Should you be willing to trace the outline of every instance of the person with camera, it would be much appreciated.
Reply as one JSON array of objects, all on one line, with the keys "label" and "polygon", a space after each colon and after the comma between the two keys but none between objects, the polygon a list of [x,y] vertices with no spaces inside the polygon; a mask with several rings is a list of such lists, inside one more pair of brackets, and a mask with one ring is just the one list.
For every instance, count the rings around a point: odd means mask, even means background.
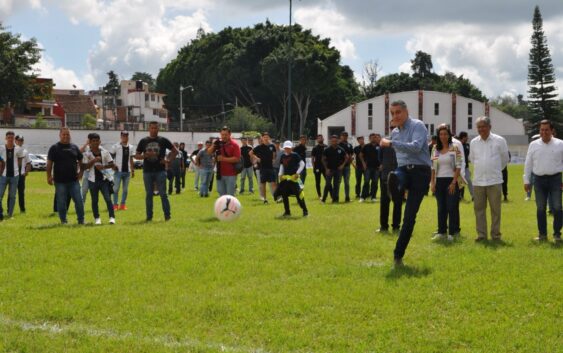
[{"label": "person with camera", "polygon": [[171,220],[171,209],[166,190],[166,149],[171,151],[168,155],[168,162],[174,159],[178,153],[178,149],[166,138],[158,136],[159,128],[158,122],[153,121],[149,123],[149,136],[141,139],[137,147],[136,152],[135,159],[143,159],[143,178],[146,195],[145,199],[146,207],[146,222],[152,221],[153,215],[153,185],[156,183],[162,205],[165,221]]},{"label": "person with camera", "polygon": [[217,140],[208,148],[208,152],[214,154],[217,164],[216,188],[220,196],[227,195],[235,196],[235,189],[237,173],[236,168],[236,164],[240,162],[241,156],[240,146],[231,139],[231,130],[225,126],[221,129],[220,134],[221,138]]}]

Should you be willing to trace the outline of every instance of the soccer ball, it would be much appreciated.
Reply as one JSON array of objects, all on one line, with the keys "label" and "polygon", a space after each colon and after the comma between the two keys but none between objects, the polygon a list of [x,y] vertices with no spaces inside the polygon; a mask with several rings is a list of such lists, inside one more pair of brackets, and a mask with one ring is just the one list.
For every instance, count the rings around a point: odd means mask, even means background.
[{"label": "soccer ball", "polygon": [[216,200],[214,207],[215,214],[217,218],[221,221],[232,221],[238,218],[242,212],[242,208],[241,204],[237,198],[233,196],[229,195],[223,195]]}]

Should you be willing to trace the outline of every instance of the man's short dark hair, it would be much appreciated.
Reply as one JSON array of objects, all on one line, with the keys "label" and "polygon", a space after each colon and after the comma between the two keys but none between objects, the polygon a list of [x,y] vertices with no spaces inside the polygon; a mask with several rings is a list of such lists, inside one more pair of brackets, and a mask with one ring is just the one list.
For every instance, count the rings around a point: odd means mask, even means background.
[{"label": "man's short dark hair", "polygon": [[338,139],[338,136],[336,135],[331,135],[331,140],[333,138]]},{"label": "man's short dark hair", "polygon": [[318,133],[317,138],[319,137],[323,137],[323,138],[325,137],[321,134],[319,134]]},{"label": "man's short dark hair", "polygon": [[370,138],[376,135],[375,133],[370,133],[369,135],[369,139]]},{"label": "man's short dark hair", "polygon": [[340,136],[348,136],[348,132],[344,131],[340,133]]},{"label": "man's short dark hair", "polygon": [[261,136],[269,136],[271,135],[267,132],[262,132]]},{"label": "man's short dark hair", "polygon": [[156,121],[151,121],[150,120],[149,125],[158,125],[158,122]]},{"label": "man's short dark hair", "polygon": [[89,133],[87,137],[88,137],[89,141],[90,140],[100,139],[100,135],[97,133]]},{"label": "man's short dark hair", "polygon": [[8,136],[12,136],[16,134],[12,131],[7,131],[6,134],[6,138]]},{"label": "man's short dark hair", "polygon": [[458,135],[459,139],[464,139],[462,138],[468,137],[468,133],[464,131],[461,131]]},{"label": "man's short dark hair", "polygon": [[552,122],[550,121],[552,120],[545,119],[543,120],[541,120],[539,124],[540,126],[543,125],[549,125],[551,130],[553,130],[554,127]]},{"label": "man's short dark hair", "polygon": [[407,109],[407,107],[406,103],[402,100],[397,100],[393,101],[390,105],[391,106],[399,106],[403,109]]},{"label": "man's short dark hair", "polygon": [[244,141],[242,140],[247,141],[248,140],[247,137],[241,137],[241,139],[239,140]]},{"label": "man's short dark hair", "polygon": [[[364,139],[364,136],[359,136],[358,135],[357,140]],[[371,134],[370,135],[371,137]]]},{"label": "man's short dark hair", "polygon": [[307,139],[307,136],[306,135],[302,135],[298,138],[300,139],[304,139],[303,138]]},{"label": "man's short dark hair", "polygon": [[226,132],[231,133],[231,129],[229,127],[225,126],[223,126],[220,131],[228,131]]}]

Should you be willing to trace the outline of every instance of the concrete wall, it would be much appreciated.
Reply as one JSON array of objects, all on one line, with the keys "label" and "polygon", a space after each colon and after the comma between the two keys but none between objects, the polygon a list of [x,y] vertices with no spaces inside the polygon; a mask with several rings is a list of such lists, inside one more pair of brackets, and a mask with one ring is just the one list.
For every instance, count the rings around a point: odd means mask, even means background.
[{"label": "concrete wall", "polygon": [[[25,141],[24,143],[27,150],[31,153],[46,154],[50,146],[59,141],[59,130],[53,129],[22,129],[14,128],[12,129],[0,128],[0,140],[5,136],[6,131],[11,130],[17,135],[23,135]],[[198,141],[203,141],[212,136],[219,137],[219,132],[195,132],[191,133],[187,132],[161,132],[158,134],[167,138],[174,142],[184,142],[186,145],[186,150],[190,152],[195,149]],[[92,130],[71,130],[71,136],[72,142],[80,146],[85,142],[88,134],[92,132],[98,133],[101,138],[102,146],[108,147],[120,141],[120,131]],[[144,137],[148,136],[148,131],[129,131],[129,142],[134,145],[137,145],[138,141]],[[232,133],[233,138],[240,138],[241,133]]]}]

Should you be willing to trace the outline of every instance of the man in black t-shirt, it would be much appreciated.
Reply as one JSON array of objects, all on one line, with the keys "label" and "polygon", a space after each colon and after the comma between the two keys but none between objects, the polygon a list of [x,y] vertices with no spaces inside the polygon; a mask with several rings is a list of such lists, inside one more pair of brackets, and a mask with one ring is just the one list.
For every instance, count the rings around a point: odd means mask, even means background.
[{"label": "man in black t-shirt", "polygon": [[[315,179],[315,184],[318,197],[322,200],[321,189],[321,175],[324,179],[325,175],[324,166],[322,162],[323,153],[325,148],[328,147],[324,143],[324,137],[320,133],[317,137],[317,145],[313,149],[311,153],[312,162]],[[326,177],[325,182],[326,184]]]},{"label": "man in black t-shirt", "polygon": [[369,137],[370,139],[370,143],[365,145],[360,155],[365,170],[364,185],[360,201],[361,203],[369,197],[370,197],[372,202],[375,202],[378,189],[380,162],[379,149],[380,151],[379,142],[381,139],[381,135],[372,133]]},{"label": "man in black t-shirt", "polygon": [[330,142],[330,146],[325,149],[323,153],[323,164],[325,169],[326,183],[323,195],[322,202],[325,203],[329,192],[331,193],[332,203],[339,203],[339,188],[343,170],[346,164],[350,160],[347,154],[338,144],[338,136],[332,135]]},{"label": "man in black t-shirt", "polygon": [[84,204],[82,199],[80,185],[79,181],[82,175],[83,167],[82,161],[83,155],[78,146],[71,143],[70,129],[66,127],[62,127],[59,134],[60,141],[49,148],[46,172],[48,185],[55,185],[57,211],[62,224],[67,224],[67,200],[70,196],[74,203],[78,224],[84,224]]},{"label": "man in black t-shirt", "polygon": [[183,162],[183,168],[181,172],[181,188],[185,190],[185,181],[186,171],[189,167],[191,161],[188,157],[188,153],[185,149],[185,143],[181,142],[179,146],[179,153],[181,154]]},{"label": "man in black t-shirt", "polygon": [[241,140],[242,145],[240,149],[241,151],[241,155],[243,166],[243,168],[240,174],[240,194],[245,193],[245,182],[248,178],[248,183],[249,191],[251,194],[254,192],[253,187],[253,175],[254,177],[253,165],[250,154],[253,148],[248,145],[248,140],[246,137],[242,137]]},{"label": "man in black t-shirt", "polygon": [[[354,147],[353,152],[354,150],[354,159],[352,164],[355,168],[356,185],[355,186],[355,195],[356,199],[360,198],[362,189],[362,182],[365,171],[364,166],[360,158],[360,154],[362,150],[365,145],[364,138],[362,135],[357,138],[358,145]],[[361,203],[364,200],[360,200]]]},{"label": "man in black t-shirt", "polygon": [[350,202],[350,174],[351,170],[350,168],[353,157],[353,147],[348,141],[348,133],[345,131],[340,134],[340,140],[339,145],[345,152],[347,156],[347,161],[342,171],[342,177],[344,181],[345,198],[345,202]]},{"label": "man in black t-shirt", "polygon": [[[166,138],[158,136],[159,127],[157,122],[149,122],[149,136],[141,139],[137,147],[135,158],[144,160],[143,165],[143,178],[146,195],[145,201],[146,205],[146,221],[152,221],[153,215],[153,185],[156,184],[159,194],[161,198],[165,221],[171,220],[171,210],[170,205],[166,191],[166,162],[172,162],[178,153],[178,149]],[[166,149],[170,149],[170,153],[166,156]]]},{"label": "man in black t-shirt", "polygon": [[302,183],[305,184],[305,182],[307,174],[306,161],[306,156],[307,148],[306,146],[307,138],[305,135],[301,135],[299,139],[299,145],[293,148],[293,152],[297,153],[305,163],[305,168],[301,171],[300,176]]},{"label": "man in black t-shirt", "polygon": [[262,135],[262,139],[261,144],[256,147],[248,154],[260,164],[260,188],[264,204],[268,204],[266,193],[266,183],[271,183],[271,192],[274,193],[277,186],[276,182],[277,178],[274,171],[273,164],[276,157],[276,150],[274,145],[270,143],[270,138],[269,133],[265,132]]},{"label": "man in black t-shirt", "polygon": [[274,198],[282,197],[284,205],[284,212],[283,217],[289,217],[291,214],[289,204],[289,196],[295,196],[299,205],[303,212],[304,217],[308,216],[308,211],[305,202],[303,191],[303,185],[300,179],[300,173],[305,167],[305,161],[296,152],[292,152],[292,141],[285,141],[283,145],[284,154],[280,158],[280,165],[279,176],[281,181],[274,195]]}]

